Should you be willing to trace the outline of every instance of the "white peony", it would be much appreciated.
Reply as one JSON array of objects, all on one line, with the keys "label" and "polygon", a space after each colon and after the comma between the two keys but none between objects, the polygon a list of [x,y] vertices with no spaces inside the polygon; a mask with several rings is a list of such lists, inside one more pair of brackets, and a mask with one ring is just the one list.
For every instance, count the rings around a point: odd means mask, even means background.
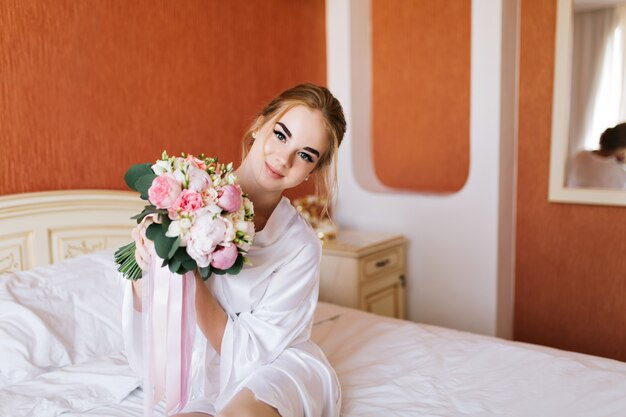
[{"label": "white peony", "polygon": [[235,233],[236,231],[234,226],[231,220],[227,217],[223,217],[224,222],[226,226],[226,229],[224,239],[225,243],[230,243],[235,237]]},{"label": "white peony", "polygon": [[189,239],[187,243],[187,252],[196,262],[199,267],[208,267],[211,261],[211,255],[215,250],[217,245],[223,243],[227,230],[227,226],[223,219],[206,214],[197,217],[190,228]]},{"label": "white peony", "polygon": [[212,182],[210,176],[206,171],[194,166],[190,166],[187,172],[188,184],[188,189],[199,192],[201,192],[205,189],[212,187]]}]

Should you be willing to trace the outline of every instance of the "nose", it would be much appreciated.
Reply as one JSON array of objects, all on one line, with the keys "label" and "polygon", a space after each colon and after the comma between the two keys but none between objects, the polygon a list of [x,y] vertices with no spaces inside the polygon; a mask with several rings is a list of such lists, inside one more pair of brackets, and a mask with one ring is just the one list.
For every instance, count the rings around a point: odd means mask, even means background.
[{"label": "nose", "polygon": [[293,162],[294,154],[294,153],[287,149],[283,149],[285,150],[282,150],[276,154],[277,159],[277,163],[281,165],[281,167],[286,168],[290,168]]}]

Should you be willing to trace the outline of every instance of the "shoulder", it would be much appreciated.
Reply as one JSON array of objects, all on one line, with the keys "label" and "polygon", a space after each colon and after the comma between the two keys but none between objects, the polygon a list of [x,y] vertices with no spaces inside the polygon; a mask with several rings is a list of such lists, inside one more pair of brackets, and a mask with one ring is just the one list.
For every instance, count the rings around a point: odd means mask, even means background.
[{"label": "shoulder", "polygon": [[281,240],[286,245],[286,249],[284,253],[284,265],[297,260],[297,263],[319,263],[322,253],[322,248],[321,243],[315,232],[311,226],[297,211],[289,202],[289,220],[285,226]]},{"label": "shoulder", "polygon": [[322,248],[321,243],[315,232],[308,222],[298,213],[296,212],[288,229],[288,233],[291,245],[297,253],[305,253],[316,258],[321,258]]},{"label": "shoulder", "polygon": [[582,163],[589,160],[593,157],[591,152],[584,150],[583,150],[576,153],[573,158],[574,162]]}]

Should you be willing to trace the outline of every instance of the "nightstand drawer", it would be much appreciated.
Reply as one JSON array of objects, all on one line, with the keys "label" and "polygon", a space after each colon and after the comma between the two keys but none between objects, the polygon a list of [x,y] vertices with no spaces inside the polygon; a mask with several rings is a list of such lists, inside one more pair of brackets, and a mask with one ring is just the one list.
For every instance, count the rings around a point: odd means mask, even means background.
[{"label": "nightstand drawer", "polygon": [[405,295],[406,257],[406,240],[401,236],[378,232],[366,232],[344,229],[339,231],[338,236],[324,243],[320,272],[319,300],[397,318],[405,318],[404,299]]},{"label": "nightstand drawer", "polygon": [[398,246],[367,257],[363,261],[363,276],[364,280],[401,268],[404,264],[404,256],[402,247]]}]

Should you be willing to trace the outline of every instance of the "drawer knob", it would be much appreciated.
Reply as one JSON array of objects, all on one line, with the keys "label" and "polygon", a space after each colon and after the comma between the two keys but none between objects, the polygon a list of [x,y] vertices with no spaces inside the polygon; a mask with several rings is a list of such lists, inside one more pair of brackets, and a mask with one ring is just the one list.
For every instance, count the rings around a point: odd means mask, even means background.
[{"label": "drawer knob", "polygon": [[389,264],[390,260],[391,259],[387,258],[382,260],[381,260],[375,263],[375,266],[378,268],[382,268]]}]

